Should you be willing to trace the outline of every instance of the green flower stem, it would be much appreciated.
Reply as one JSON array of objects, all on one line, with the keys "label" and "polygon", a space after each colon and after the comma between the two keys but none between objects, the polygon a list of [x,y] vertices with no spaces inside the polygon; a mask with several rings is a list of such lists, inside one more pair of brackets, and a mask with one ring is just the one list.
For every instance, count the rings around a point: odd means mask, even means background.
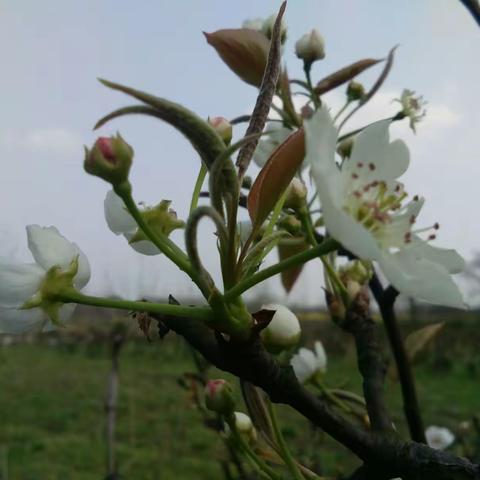
[{"label": "green flower stem", "polygon": [[191,214],[196,207],[197,207],[202,186],[204,182],[208,170],[204,163],[202,162],[194,188],[191,201],[190,206],[189,214]]},{"label": "green flower stem", "polygon": [[206,322],[210,321],[212,317],[212,310],[208,307],[197,307],[167,304],[161,304],[142,301],[135,301],[121,300],[85,295],[73,289],[71,290],[62,292],[55,295],[55,300],[66,303],[74,303],[92,306],[125,310],[146,312],[158,314],[170,315],[179,317],[192,318]]},{"label": "green flower stem", "polygon": [[122,199],[127,209],[134,219],[139,227],[154,245],[184,272],[188,274],[193,281],[198,285],[201,280],[198,274],[192,266],[188,257],[178,246],[165,235],[161,235],[153,231],[143,218],[131,194],[131,186],[128,182],[115,187],[115,191]]},{"label": "green flower stem", "polygon": [[305,477],[303,476],[297,463],[290,452],[279,427],[278,420],[274,407],[271,401],[267,399],[267,404],[268,410],[272,425],[274,433],[280,452],[279,452],[281,456],[284,461],[286,466],[291,474],[293,480],[305,480]]},{"label": "green flower stem", "polygon": [[[270,220],[264,232],[263,233],[262,238],[266,238],[270,236],[273,232],[275,226],[282,211],[283,206],[288,194],[288,189],[286,189],[277,202],[272,213]],[[248,253],[253,250],[246,247],[252,242],[246,242],[244,247],[241,252],[238,262],[238,272],[243,274],[243,264],[246,257]],[[265,249],[258,259],[259,264],[267,256],[275,244],[273,243],[270,247]],[[253,239],[252,235],[249,237]],[[253,230],[251,234],[254,234]]]},{"label": "green flower stem", "polygon": [[226,302],[234,299],[257,284],[269,278],[293,267],[307,262],[311,260],[331,252],[337,249],[339,245],[334,239],[329,239],[324,241],[320,244],[304,252],[292,256],[245,279],[238,283],[232,288],[226,292],[224,298]]},{"label": "green flower stem", "polygon": [[[340,279],[327,258],[321,257],[321,260],[326,271],[335,288],[341,296],[342,300],[347,307],[349,303],[349,299],[347,290],[343,283]],[[313,246],[318,245],[315,235],[310,215],[306,207],[304,207],[298,212],[300,217],[301,222],[304,230],[306,232],[309,243]]]},{"label": "green flower stem", "polygon": [[320,106],[320,102],[318,96],[315,92],[313,86],[311,78],[311,71],[312,63],[310,62],[304,62],[304,68],[305,76],[307,81],[308,89],[310,93],[310,97],[313,102],[315,107],[317,108]]},{"label": "green flower stem", "polygon": [[255,453],[248,443],[238,431],[236,428],[234,421],[229,423],[230,429],[235,440],[245,455],[250,461],[263,475],[263,476],[272,480],[281,480],[280,476]]},{"label": "green flower stem", "polygon": [[333,119],[333,122],[335,122],[348,107],[350,105],[351,101],[349,100],[347,100],[345,104],[343,106],[337,113]]},{"label": "green flower stem", "polygon": [[316,379],[312,382],[326,398],[334,405],[335,405],[348,414],[353,414],[354,412],[350,407],[350,406],[345,403],[335,395],[328,389],[327,389],[321,381]]}]

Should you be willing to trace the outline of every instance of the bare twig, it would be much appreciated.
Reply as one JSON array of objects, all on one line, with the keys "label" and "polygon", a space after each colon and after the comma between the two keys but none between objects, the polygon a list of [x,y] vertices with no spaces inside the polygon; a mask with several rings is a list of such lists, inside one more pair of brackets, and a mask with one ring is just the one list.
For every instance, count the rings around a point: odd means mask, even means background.
[{"label": "bare twig", "polygon": [[480,26],[480,3],[476,0],[460,0],[461,2],[470,13],[479,26]]},{"label": "bare twig", "polygon": [[344,319],[339,322],[340,326],[354,336],[357,352],[357,358],[359,370],[363,378],[363,390],[372,429],[379,432],[392,432],[392,422],[387,412],[384,394],[384,382],[386,371],[385,363],[382,356],[376,330],[376,326],[369,313],[368,293],[361,291],[353,301],[347,311]]},{"label": "bare twig", "polygon": [[112,362],[112,366],[107,383],[107,391],[105,401],[106,423],[106,436],[107,458],[107,473],[106,480],[119,480],[115,451],[116,437],[115,439],[117,406],[118,394],[118,383],[119,355],[125,339],[123,333],[115,333],[113,337],[111,354]]},{"label": "bare twig", "polygon": [[386,289],[382,287],[381,282],[375,273],[370,283],[370,287],[379,307],[385,326],[390,345],[394,356],[401,386],[403,401],[403,406],[409,429],[412,440],[422,443],[426,443],[424,424],[421,416],[413,372],[410,364],[394,310],[394,305],[398,292],[391,286]]},{"label": "bare twig", "polygon": [[228,342],[197,320],[156,315],[155,317],[184,338],[208,360],[220,369],[233,374],[263,389],[273,402],[289,405],[359,457],[369,466],[370,479],[387,480],[398,476],[410,480],[432,479],[439,480],[480,480],[480,467],[467,460],[444,451],[433,450],[427,446],[413,442],[403,442],[395,436],[377,435],[358,428],[336,413],[312,393],[307,390],[299,383],[290,367],[282,367],[264,349],[258,337],[254,336],[247,342],[238,343]]}]

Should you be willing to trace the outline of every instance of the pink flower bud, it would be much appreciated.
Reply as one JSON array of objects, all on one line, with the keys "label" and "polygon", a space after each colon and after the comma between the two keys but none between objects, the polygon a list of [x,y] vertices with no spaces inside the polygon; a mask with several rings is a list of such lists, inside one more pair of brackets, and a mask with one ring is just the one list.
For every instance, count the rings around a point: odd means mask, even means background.
[{"label": "pink flower bud", "polygon": [[209,380],[205,388],[205,401],[206,407],[210,410],[223,415],[229,415],[234,411],[235,401],[231,385],[226,381],[222,379],[216,379],[214,380]]},{"label": "pink flower bud", "polygon": [[85,153],[84,168],[87,173],[100,177],[115,186],[128,181],[128,176],[133,157],[133,149],[123,139],[118,133],[115,137],[99,137],[91,150],[85,149]]},{"label": "pink flower bud", "polygon": [[111,138],[107,137],[100,137],[95,143],[95,144],[99,149],[105,158],[110,161],[114,164],[116,163],[116,159],[113,151],[112,140]]},{"label": "pink flower bud", "polygon": [[226,145],[229,145],[231,141],[233,132],[232,131],[232,126],[230,122],[226,118],[222,117],[212,117],[208,119],[208,123],[215,129]]}]

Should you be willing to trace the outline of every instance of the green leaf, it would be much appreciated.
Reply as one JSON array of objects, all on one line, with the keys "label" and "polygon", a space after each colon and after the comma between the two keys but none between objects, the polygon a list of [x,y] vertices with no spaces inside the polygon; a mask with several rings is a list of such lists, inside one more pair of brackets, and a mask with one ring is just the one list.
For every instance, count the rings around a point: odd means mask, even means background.
[{"label": "green leaf", "polygon": [[214,161],[226,148],[224,142],[215,130],[205,121],[193,112],[179,104],[167,100],[138,90],[105,80],[100,79],[100,82],[112,89],[120,91],[141,101],[148,106],[132,106],[116,110],[100,120],[94,128],[98,128],[114,118],[130,114],[144,114],[156,117],[168,123],[177,129],[189,140],[208,168],[210,168]]}]

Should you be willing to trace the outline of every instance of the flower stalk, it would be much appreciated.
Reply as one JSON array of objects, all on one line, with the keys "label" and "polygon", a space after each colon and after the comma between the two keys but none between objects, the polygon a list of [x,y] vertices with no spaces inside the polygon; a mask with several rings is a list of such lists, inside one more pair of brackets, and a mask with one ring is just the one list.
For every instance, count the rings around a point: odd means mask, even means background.
[{"label": "flower stalk", "polygon": [[224,299],[228,301],[236,298],[249,289],[269,278],[291,268],[305,263],[315,258],[320,257],[337,249],[339,244],[333,239],[328,239],[315,247],[290,257],[247,278],[241,281],[225,293]]},{"label": "flower stalk", "polygon": [[198,307],[168,304],[161,304],[142,301],[121,300],[85,295],[73,289],[69,289],[56,294],[55,299],[60,302],[67,303],[73,303],[92,306],[124,310],[145,312],[155,314],[164,315],[194,319],[207,323],[212,320],[212,310],[208,307]]}]

